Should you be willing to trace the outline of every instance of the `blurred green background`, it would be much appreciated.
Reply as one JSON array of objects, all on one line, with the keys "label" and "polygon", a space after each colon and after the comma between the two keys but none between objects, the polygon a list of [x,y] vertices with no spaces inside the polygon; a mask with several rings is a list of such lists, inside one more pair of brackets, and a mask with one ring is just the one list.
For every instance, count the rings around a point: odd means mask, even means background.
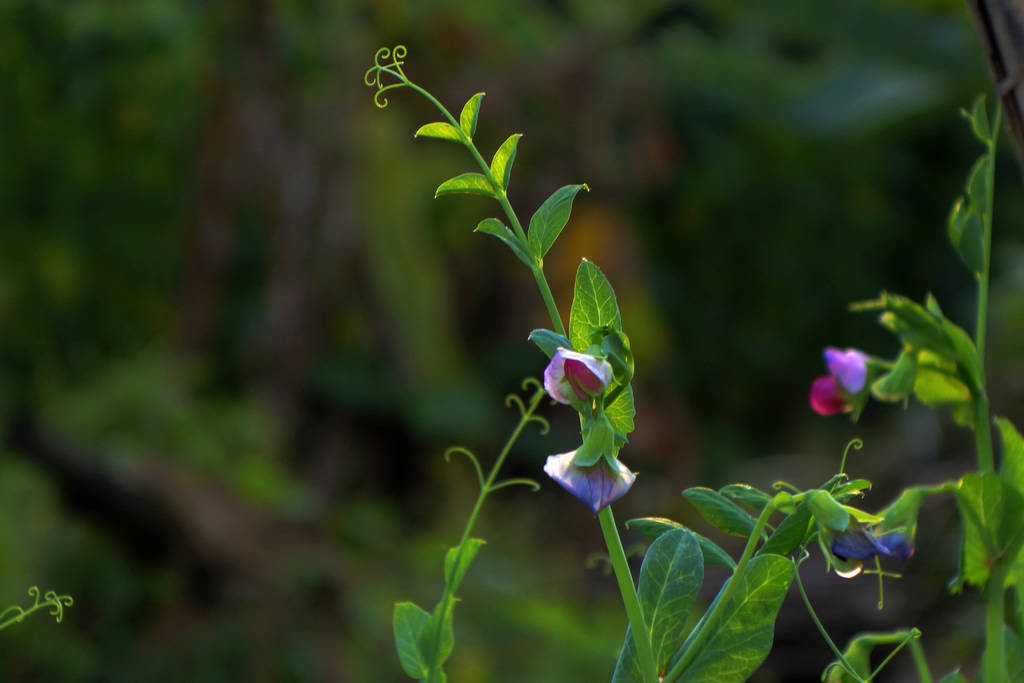
[{"label": "blurred green background", "polygon": [[[548,0],[544,2],[267,0],[229,2],[0,0],[0,414],[6,434],[0,460],[0,604],[22,603],[32,583],[75,595],[63,625],[39,614],[0,635],[4,681],[402,681],[389,626],[393,602],[410,599],[429,607],[440,596],[442,552],[457,541],[476,492],[469,466],[440,458],[447,445],[463,443],[489,463],[516,419],[501,399],[545,364],[525,336],[547,318],[530,276],[496,241],[470,232],[498,207],[479,198],[431,199],[437,183],[472,166],[461,147],[411,137],[435,112],[411,92],[394,90],[383,112],[361,80],[378,46],[408,45],[406,73],[456,111],[473,92],[486,91],[476,142],[489,154],[511,131],[523,133],[509,196],[524,220],[558,185],[589,183],[546,267],[564,315],[579,257],[597,261],[615,286],[636,357],[637,430],[621,458],[640,475],[616,516],[666,515],[707,530],[678,494],[686,486],[786,480],[807,488],[828,477],[849,438],[866,440],[847,470],[877,483],[865,506],[879,508],[904,484],[951,478],[972,467],[971,439],[940,413],[871,404],[858,425],[812,416],[805,398],[825,345],[856,346],[889,357],[897,347],[868,317],[849,314],[845,305],[887,289],[921,299],[930,290],[963,325],[971,320],[972,283],[945,239],[945,217],[980,149],[956,111],[992,89],[965,3],[935,0],[844,3]],[[488,539],[462,588],[450,681],[607,681],[626,625],[601,558],[601,535],[589,511],[542,476],[543,457],[576,446],[571,411],[546,408],[554,431],[523,438],[505,471],[542,480],[542,492],[508,489],[489,499],[476,533]],[[885,611],[877,612],[875,582],[828,577],[816,558],[803,571],[824,622],[840,642],[859,629],[919,626],[936,672],[977,664],[981,600],[945,593],[958,559],[952,500],[927,506],[915,556],[887,586]],[[1024,419],[1024,242],[1015,228],[1024,216],[1016,154],[1005,144],[998,167],[990,373],[995,413]],[[791,594],[778,623],[775,649],[756,681],[814,681],[831,656]],[[898,658],[887,680],[908,675]],[[709,572],[706,599],[723,577]]]}]

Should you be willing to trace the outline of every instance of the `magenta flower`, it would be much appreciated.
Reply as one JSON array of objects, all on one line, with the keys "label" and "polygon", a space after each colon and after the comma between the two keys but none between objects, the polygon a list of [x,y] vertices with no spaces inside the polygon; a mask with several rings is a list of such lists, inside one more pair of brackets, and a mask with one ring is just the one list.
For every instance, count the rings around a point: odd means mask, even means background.
[{"label": "magenta flower", "polygon": [[821,415],[827,416],[850,411],[852,407],[848,399],[850,395],[857,394],[864,389],[867,377],[867,355],[856,349],[841,350],[831,347],[824,349],[824,359],[830,374],[814,379],[809,395],[809,402],[813,410]]},{"label": "magenta flower", "polygon": [[560,403],[571,404],[602,394],[612,380],[612,367],[607,361],[588,354],[580,353],[559,347],[544,372],[544,386],[551,397]]},{"label": "magenta flower", "polygon": [[591,466],[581,466],[574,464],[576,451],[548,456],[543,470],[564,488],[585,503],[597,514],[601,509],[624,495],[634,483],[636,475],[615,458],[614,465],[609,465],[606,457]]}]

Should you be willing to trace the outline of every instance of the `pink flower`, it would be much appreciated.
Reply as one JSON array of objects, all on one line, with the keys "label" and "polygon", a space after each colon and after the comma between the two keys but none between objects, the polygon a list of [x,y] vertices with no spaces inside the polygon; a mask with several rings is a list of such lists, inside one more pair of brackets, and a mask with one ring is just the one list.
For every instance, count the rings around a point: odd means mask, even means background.
[{"label": "pink flower", "polygon": [[849,349],[843,351],[829,346],[824,351],[824,359],[830,374],[814,380],[809,395],[809,402],[813,410],[821,415],[829,416],[852,410],[849,397],[862,391],[866,385],[868,356],[859,350]]},{"label": "pink flower", "polygon": [[603,458],[591,466],[574,465],[576,451],[548,456],[543,470],[568,491],[588,505],[596,515],[603,508],[624,495],[631,487],[635,480],[636,475],[615,458],[614,465],[610,465],[607,458]]},{"label": "pink flower", "polygon": [[608,362],[591,355],[558,348],[544,372],[544,386],[551,397],[560,403],[571,404],[602,394],[612,380],[612,367]]}]

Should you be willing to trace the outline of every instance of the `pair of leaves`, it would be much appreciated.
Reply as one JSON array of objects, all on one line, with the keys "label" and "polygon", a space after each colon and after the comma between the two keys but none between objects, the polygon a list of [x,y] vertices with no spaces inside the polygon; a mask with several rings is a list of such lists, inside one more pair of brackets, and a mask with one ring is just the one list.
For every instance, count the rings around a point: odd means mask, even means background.
[{"label": "pair of leaves", "polygon": [[485,93],[480,92],[473,95],[466,103],[461,111],[459,129],[447,122],[436,122],[423,125],[415,132],[415,137],[427,137],[463,143],[465,139],[472,140],[476,130],[480,106]]},{"label": "pair of leaves", "polygon": [[394,639],[400,662],[405,672],[414,679],[427,679],[435,665],[439,671],[441,683],[447,679],[440,667],[450,654],[454,646],[453,619],[454,593],[480,548],[486,542],[481,539],[469,538],[464,544],[450,548],[445,555],[444,573],[448,589],[431,614],[411,602],[396,603],[393,614]]},{"label": "pair of leaves", "polygon": [[[495,198],[501,196],[507,191],[512,167],[516,155],[518,142],[522,135],[517,133],[510,136],[506,140],[495,153],[490,164],[490,178],[484,174],[472,172],[464,173],[444,181],[436,190],[435,197],[453,194],[471,194]],[[447,126],[454,132],[454,127],[449,124],[435,123],[427,126]],[[423,129],[417,132],[418,136]]]}]

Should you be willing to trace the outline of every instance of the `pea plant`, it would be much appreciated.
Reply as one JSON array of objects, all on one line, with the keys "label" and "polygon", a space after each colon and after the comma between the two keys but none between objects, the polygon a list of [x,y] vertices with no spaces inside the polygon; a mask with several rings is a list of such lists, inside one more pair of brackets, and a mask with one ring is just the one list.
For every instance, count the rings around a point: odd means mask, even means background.
[{"label": "pea plant", "polygon": [[[544,258],[569,221],[573,202],[588,185],[571,183],[554,191],[532,215],[525,229],[509,199],[510,178],[521,134],[511,134],[487,160],[474,142],[484,93],[472,94],[457,117],[404,73],[406,47],[379,48],[364,79],[380,109],[388,105],[387,93],[402,87],[420,94],[438,109],[442,120],[420,126],[415,135],[463,145],[478,168],[441,182],[435,196],[465,193],[494,198],[503,217],[485,217],[474,229],[500,240],[532,273],[551,321],[551,329],[534,329],[528,337],[548,359],[542,380],[525,379],[522,394],[507,397],[520,417],[488,471],[468,448],[454,447],[444,455],[464,455],[475,470],[480,491],[459,541],[443,557],[443,595],[430,612],[409,601],[394,605],[393,626],[399,664],[410,677],[434,683],[446,680],[444,665],[454,648],[453,613],[459,586],[484,543],[472,533],[487,496],[511,485],[540,486],[530,479],[500,479],[499,471],[529,423],[548,428],[538,409],[546,397],[579,415],[580,445],[573,451],[549,455],[543,472],[596,513],[628,621],[617,661],[608,663],[612,682],[744,681],[760,666],[772,647],[775,619],[792,584],[834,658],[821,676],[826,682],[870,682],[905,647],[922,683],[933,682],[917,628],[861,634],[840,649],[817,616],[801,580],[801,565],[815,552],[820,552],[828,569],[843,577],[876,576],[882,608],[882,580],[900,575],[882,565],[907,561],[913,553],[919,511],[928,496],[942,496],[956,503],[962,523],[961,557],[951,591],[978,591],[985,599],[984,647],[978,679],[987,683],[1024,679],[1024,603],[1019,592],[1024,566],[1018,555],[1024,540],[1024,441],[1009,420],[995,419],[1003,460],[997,469],[983,363],[988,296],[995,152],[1000,120],[998,109],[990,120],[982,98],[965,115],[985,150],[969,174],[964,196],[955,203],[948,222],[948,236],[977,283],[977,315],[973,336],[944,315],[934,296],[921,303],[884,291],[877,299],[854,304],[853,311],[873,312],[898,341],[899,351],[892,360],[854,349],[826,348],[823,357],[828,373],[811,383],[810,408],[822,415],[850,414],[856,420],[870,399],[901,404],[913,398],[932,408],[950,406],[955,422],[975,431],[977,467],[956,480],[909,486],[891,503],[871,512],[861,503],[872,483],[846,474],[847,454],[863,445],[857,440],[845,445],[834,476],[810,489],[780,480],[768,492],[740,482],[720,488],[691,487],[681,494],[719,531],[747,539],[738,560],[714,541],[670,519],[652,516],[625,522],[650,541],[634,583],[611,504],[629,492],[637,476],[619,458],[634,427],[634,358],[613,288],[597,265],[583,258],[577,270],[568,324],[563,323],[544,272]],[[706,565],[722,566],[730,573],[702,614],[696,605]],[[947,683],[968,680],[955,670],[940,680]],[[872,669],[872,653],[879,646],[887,651]],[[1005,607],[1009,591],[1017,598],[1008,613]]]}]

